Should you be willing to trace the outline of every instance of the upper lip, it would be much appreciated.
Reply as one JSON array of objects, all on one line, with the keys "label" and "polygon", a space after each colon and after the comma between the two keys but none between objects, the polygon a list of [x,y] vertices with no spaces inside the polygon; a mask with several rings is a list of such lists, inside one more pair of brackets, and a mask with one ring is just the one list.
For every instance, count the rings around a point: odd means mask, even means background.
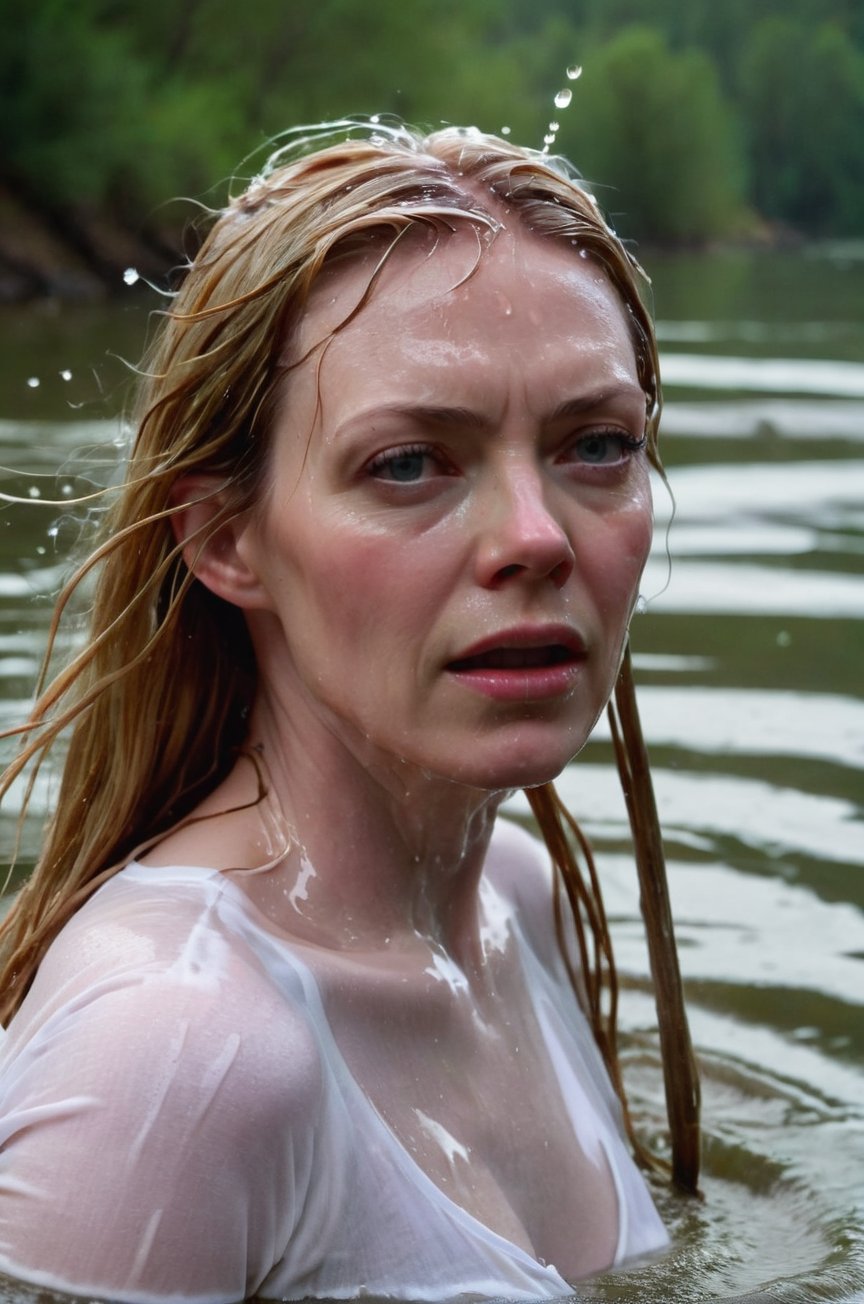
[{"label": "upper lip", "polygon": [[479,640],[462,650],[446,664],[449,669],[467,668],[465,664],[492,652],[534,649],[548,649],[551,657],[560,660],[579,659],[586,653],[583,637],[571,626],[558,623],[539,625],[523,625],[499,631]]}]

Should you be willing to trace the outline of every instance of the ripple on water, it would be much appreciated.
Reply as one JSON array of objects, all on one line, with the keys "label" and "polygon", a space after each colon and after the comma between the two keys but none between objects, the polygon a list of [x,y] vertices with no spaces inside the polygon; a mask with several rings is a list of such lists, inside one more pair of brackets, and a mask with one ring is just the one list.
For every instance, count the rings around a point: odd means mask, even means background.
[{"label": "ripple on water", "polygon": [[834,440],[858,443],[864,441],[864,402],[844,399],[822,400],[768,398],[757,400],[685,402],[669,402],[663,408],[662,437],[719,438],[741,440],[779,438],[786,440]]},{"label": "ripple on water", "polygon": [[713,356],[702,353],[674,353],[661,351],[661,373],[664,387],[684,386],[688,388],[804,394],[844,397],[864,397],[864,364],[853,362],[798,358],[768,358]]}]

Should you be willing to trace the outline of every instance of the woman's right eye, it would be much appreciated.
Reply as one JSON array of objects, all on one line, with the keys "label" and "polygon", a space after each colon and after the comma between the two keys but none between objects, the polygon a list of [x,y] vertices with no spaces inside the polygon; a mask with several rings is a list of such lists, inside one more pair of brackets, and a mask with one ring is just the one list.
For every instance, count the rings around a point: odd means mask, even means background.
[{"label": "woman's right eye", "polygon": [[414,484],[438,475],[446,473],[434,451],[425,445],[412,445],[388,450],[376,456],[367,466],[367,472],[372,478],[389,483],[400,484]]}]

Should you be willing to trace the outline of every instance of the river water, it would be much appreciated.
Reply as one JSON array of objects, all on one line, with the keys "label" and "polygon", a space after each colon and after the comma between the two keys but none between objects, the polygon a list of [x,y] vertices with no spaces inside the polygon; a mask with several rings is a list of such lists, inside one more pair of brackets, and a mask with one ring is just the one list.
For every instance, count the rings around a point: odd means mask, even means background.
[{"label": "river water", "polygon": [[[653,762],[692,1029],[703,1073],[705,1143],[704,1202],[656,1193],[673,1235],[673,1249],[659,1261],[584,1283],[579,1299],[669,1303],[755,1294],[764,1301],[864,1300],[864,546],[864,248],[834,246],[793,254],[744,253],[647,258],[653,278],[667,401],[662,440],[676,511],[662,483],[657,485],[658,538],[632,633],[642,714]],[[109,308],[34,308],[0,313],[0,461],[7,470],[1,487],[29,499],[65,501],[108,475],[125,437],[119,417],[127,372],[118,357],[139,357],[151,305],[138,285],[123,304]],[[623,804],[609,769],[611,746],[604,725],[559,785],[597,847],[624,986],[623,1018],[629,1087],[650,1134],[661,1130],[662,1109],[651,997]],[[83,510],[33,506],[0,510],[0,715],[5,722],[21,718],[39,659],[50,605]],[[36,1294],[9,1283],[0,1298],[22,1303]],[[9,838],[15,809],[0,816],[0,835]]]}]

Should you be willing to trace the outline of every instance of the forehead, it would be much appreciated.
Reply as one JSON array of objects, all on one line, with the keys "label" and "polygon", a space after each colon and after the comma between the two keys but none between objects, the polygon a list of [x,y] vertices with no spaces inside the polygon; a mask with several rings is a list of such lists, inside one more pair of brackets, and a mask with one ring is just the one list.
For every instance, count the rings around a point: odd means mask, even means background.
[{"label": "forehead", "polygon": [[493,391],[511,376],[538,391],[560,375],[577,385],[583,380],[597,388],[624,382],[639,387],[629,317],[619,294],[597,261],[576,248],[521,231],[499,231],[494,238],[467,227],[451,232],[420,231],[405,238],[387,255],[381,248],[326,268],[316,283],[285,359],[292,368],[284,399],[300,403],[308,390],[319,415],[338,398],[342,406],[369,390],[384,396],[460,400],[462,387]]},{"label": "forehead", "polygon": [[430,311],[451,324],[475,306],[497,309],[490,323],[490,331],[522,311],[536,314],[536,301],[544,289],[559,291],[547,306],[551,314],[563,308],[570,292],[572,315],[591,300],[596,314],[627,325],[627,315],[621,297],[598,262],[583,249],[534,235],[519,228],[494,233],[466,225],[450,232],[420,228],[408,233],[391,249],[379,246],[324,268],[314,285],[289,354],[296,361],[337,333],[371,333],[388,321],[424,316]]}]

